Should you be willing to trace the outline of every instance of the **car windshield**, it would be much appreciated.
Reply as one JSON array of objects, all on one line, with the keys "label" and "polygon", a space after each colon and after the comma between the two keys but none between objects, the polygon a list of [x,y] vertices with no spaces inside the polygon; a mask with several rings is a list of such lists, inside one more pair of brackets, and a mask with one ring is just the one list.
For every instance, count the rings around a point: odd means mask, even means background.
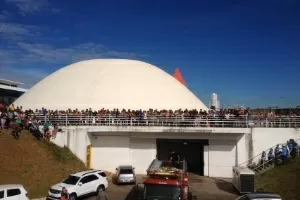
[{"label": "car windshield", "polygon": [[63,183],[71,185],[76,185],[80,178],[79,177],[70,175],[68,178],[63,181]]},{"label": "car windshield", "polygon": [[145,186],[145,198],[146,200],[159,199],[179,199],[180,197],[180,187],[175,185],[170,185],[152,184],[148,184],[146,185]]},{"label": "car windshield", "polygon": [[121,167],[120,172],[120,174],[133,174],[133,170],[128,168],[124,168],[122,169]]}]

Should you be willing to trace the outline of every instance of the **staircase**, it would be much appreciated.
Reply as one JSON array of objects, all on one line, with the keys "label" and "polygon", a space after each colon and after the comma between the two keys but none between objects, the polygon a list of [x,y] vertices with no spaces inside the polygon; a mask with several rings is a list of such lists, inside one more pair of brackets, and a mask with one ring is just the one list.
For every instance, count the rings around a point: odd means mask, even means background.
[{"label": "staircase", "polygon": [[[281,155],[273,158],[273,159],[265,161],[262,157],[261,159],[262,154],[260,153],[252,158],[238,165],[240,167],[246,167],[250,169],[256,173],[257,174],[261,174],[271,169],[277,165],[283,164],[282,163]],[[300,148],[299,141],[300,143],[300,138],[296,140],[294,140],[298,143],[298,147],[296,153],[296,157],[299,157],[300,155]],[[268,154],[268,152],[272,147],[273,151],[277,145],[276,143],[276,145],[265,150],[266,154]],[[282,144],[283,145],[286,145],[286,143],[278,144],[281,146],[280,149],[282,149]],[[292,156],[289,155],[288,159],[292,159]]]}]

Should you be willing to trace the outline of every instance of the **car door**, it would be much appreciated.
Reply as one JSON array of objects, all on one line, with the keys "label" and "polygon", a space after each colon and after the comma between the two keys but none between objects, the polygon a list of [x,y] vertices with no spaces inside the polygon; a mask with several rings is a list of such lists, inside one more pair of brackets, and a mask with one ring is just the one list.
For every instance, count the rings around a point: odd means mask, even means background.
[{"label": "car door", "polygon": [[86,194],[89,194],[96,191],[96,190],[98,186],[97,184],[98,184],[97,180],[99,179],[96,175],[92,174],[93,175],[88,175],[82,178],[82,186],[84,190],[83,189],[84,195]]},{"label": "car door", "polygon": [[21,200],[21,190],[19,188],[15,188],[13,189],[7,189],[7,191],[6,200]]},{"label": "car door", "polygon": [[86,195],[88,192],[88,187],[87,189],[88,185],[86,184],[84,184],[88,182],[88,178],[90,177],[86,176],[86,177],[82,177],[78,183],[77,185],[78,185],[77,195],[79,196]]}]

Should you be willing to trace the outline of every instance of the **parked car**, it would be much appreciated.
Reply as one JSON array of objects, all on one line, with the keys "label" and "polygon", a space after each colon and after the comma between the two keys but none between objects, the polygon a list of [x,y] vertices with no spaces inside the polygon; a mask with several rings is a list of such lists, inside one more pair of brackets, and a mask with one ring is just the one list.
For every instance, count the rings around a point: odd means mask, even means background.
[{"label": "parked car", "polygon": [[0,185],[0,199],[3,200],[29,200],[27,191],[25,189],[22,185],[16,184],[10,184],[8,185]]},{"label": "parked car", "polygon": [[115,178],[115,182],[118,184],[127,183],[135,184],[136,182],[136,176],[134,170],[134,168],[130,165],[123,165],[116,168]]},{"label": "parked car", "polygon": [[239,198],[236,199],[239,200],[258,200],[256,199],[263,200],[281,200],[281,197],[277,194],[273,193],[261,192],[256,192],[252,193],[249,193],[239,197]]},{"label": "parked car", "polygon": [[100,170],[88,170],[80,172],[73,174],[72,174],[66,179],[62,182],[52,186],[49,190],[48,193],[47,199],[49,199],[56,200],[60,198],[62,189],[64,187],[68,190],[69,196],[69,200],[75,200],[80,197],[97,196],[102,192],[104,192],[108,186],[108,180],[106,175],[104,171]]}]

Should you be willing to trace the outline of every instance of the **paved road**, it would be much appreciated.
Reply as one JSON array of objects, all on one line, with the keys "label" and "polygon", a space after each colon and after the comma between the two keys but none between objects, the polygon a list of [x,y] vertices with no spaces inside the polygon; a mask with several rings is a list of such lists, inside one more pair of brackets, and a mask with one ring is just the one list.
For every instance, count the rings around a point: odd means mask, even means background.
[{"label": "paved road", "polygon": [[[194,199],[201,200],[214,200],[218,199],[227,200],[236,200],[237,196],[233,187],[229,180],[211,179],[213,178],[202,177],[195,175],[189,175],[191,192],[193,193]],[[136,190],[135,186],[131,185],[123,185],[119,186],[112,183],[111,182],[106,192],[107,198],[102,194],[99,198],[93,197],[86,199],[87,200],[136,200]],[[143,177],[137,177],[138,184],[143,182]]]}]

